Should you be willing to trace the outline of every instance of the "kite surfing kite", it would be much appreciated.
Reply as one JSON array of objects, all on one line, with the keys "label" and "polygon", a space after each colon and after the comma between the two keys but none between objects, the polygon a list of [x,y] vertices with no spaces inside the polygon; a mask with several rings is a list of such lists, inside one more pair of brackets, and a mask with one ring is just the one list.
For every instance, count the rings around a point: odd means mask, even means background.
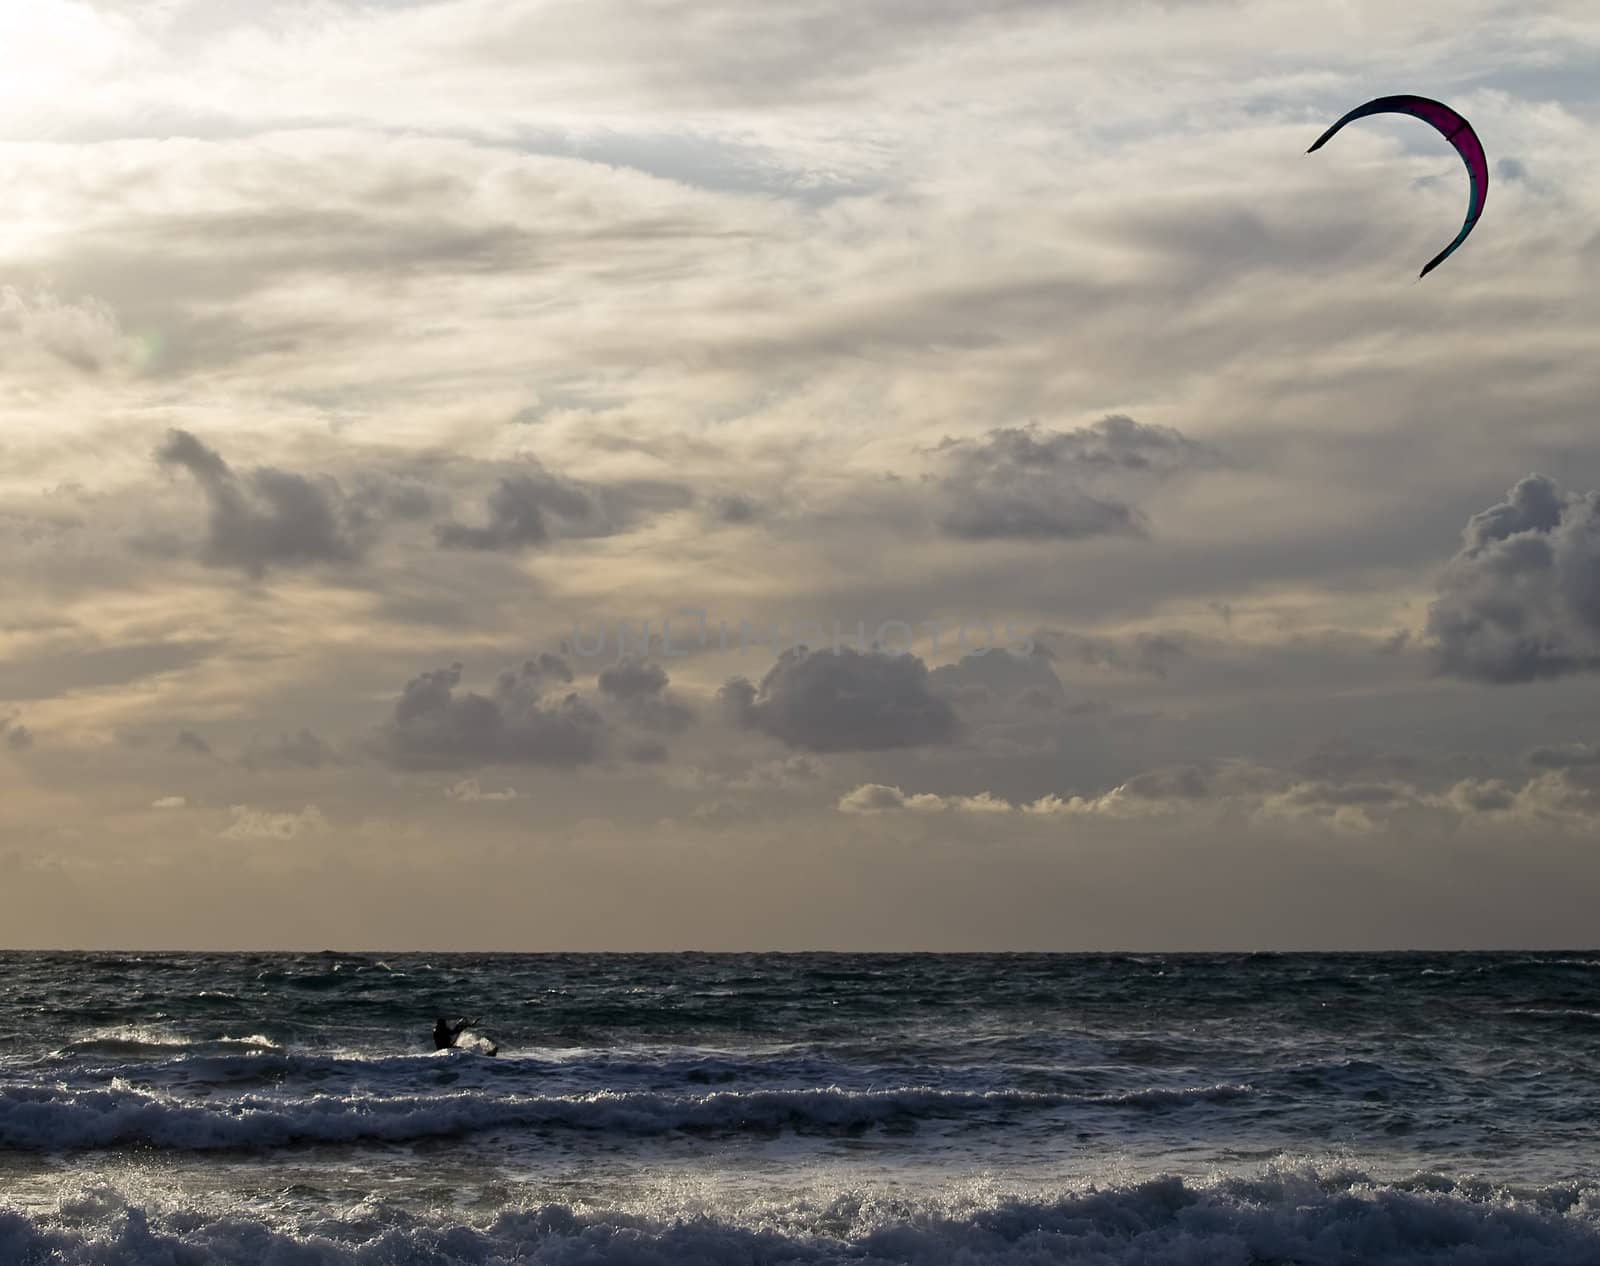
[{"label": "kite surfing kite", "polygon": [[1488,169],[1483,147],[1468,121],[1451,108],[1437,101],[1414,95],[1391,95],[1377,98],[1353,109],[1328,128],[1307,152],[1315,152],[1350,122],[1372,115],[1386,113],[1408,114],[1429,123],[1452,144],[1466,165],[1470,180],[1469,204],[1465,222],[1456,237],[1422,269],[1419,278],[1428,274],[1461,245],[1482,215],[1488,181]]}]

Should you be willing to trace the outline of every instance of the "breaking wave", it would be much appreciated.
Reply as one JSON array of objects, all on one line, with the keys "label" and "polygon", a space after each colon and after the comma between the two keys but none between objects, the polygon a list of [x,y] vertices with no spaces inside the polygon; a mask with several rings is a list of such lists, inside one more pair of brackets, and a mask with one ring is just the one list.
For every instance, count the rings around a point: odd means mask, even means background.
[{"label": "breaking wave", "polygon": [[1067,1096],[1015,1091],[961,1092],[919,1086],[858,1092],[834,1088],[711,1093],[695,1095],[602,1091],[588,1094],[549,1096],[462,1091],[424,1095],[319,1095],[290,1099],[255,1093],[197,1102],[118,1082],[102,1089],[70,1089],[59,1085],[15,1087],[0,1091],[0,1149],[45,1151],[141,1145],[183,1150],[251,1149],[315,1143],[392,1142],[512,1129],[558,1129],[642,1136],[679,1132],[845,1133],[892,1125],[915,1127],[918,1122],[1077,1107],[1087,1110],[1169,1110],[1199,1103],[1227,1103],[1252,1094],[1248,1086],[1222,1085],[1179,1090],[1153,1089],[1123,1094]]},{"label": "breaking wave", "polygon": [[1379,1184],[1356,1172],[1323,1173],[1301,1169],[1202,1183],[1172,1177],[1030,1199],[885,1200],[856,1193],[729,1212],[687,1213],[579,1209],[559,1204],[504,1211],[480,1224],[438,1219],[367,1204],[343,1215],[278,1226],[247,1213],[144,1208],[105,1188],[62,1203],[59,1213],[44,1216],[0,1209],[0,1260],[82,1266],[252,1266],[264,1261],[301,1266],[510,1266],[659,1266],[696,1261],[724,1266],[902,1266],[1114,1266],[1240,1266],[1269,1263],[1321,1266],[1358,1261],[1370,1266],[1523,1266],[1589,1266],[1600,1258],[1600,1190],[1573,1186],[1513,1190],[1425,1175],[1401,1183]]}]

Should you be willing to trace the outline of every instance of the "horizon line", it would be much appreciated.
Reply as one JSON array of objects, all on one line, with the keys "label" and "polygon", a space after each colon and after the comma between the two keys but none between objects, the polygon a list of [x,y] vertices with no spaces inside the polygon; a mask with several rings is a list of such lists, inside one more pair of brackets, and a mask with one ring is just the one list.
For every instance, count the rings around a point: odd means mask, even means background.
[{"label": "horizon line", "polygon": [[1363,956],[1444,954],[1508,954],[1600,954],[1600,946],[1396,947],[1377,949],[1340,948],[1124,949],[732,949],[446,949],[425,947],[373,949],[297,948],[214,948],[192,947],[134,948],[58,947],[0,947],[0,956],[19,954],[96,954],[118,956],[201,954],[234,955],[304,955],[342,957],[429,954],[433,955],[518,957],[595,956],[751,956],[788,957],[832,955],[857,957],[956,956],[981,957],[1085,957],[1110,956],[1211,957],[1236,956]]}]

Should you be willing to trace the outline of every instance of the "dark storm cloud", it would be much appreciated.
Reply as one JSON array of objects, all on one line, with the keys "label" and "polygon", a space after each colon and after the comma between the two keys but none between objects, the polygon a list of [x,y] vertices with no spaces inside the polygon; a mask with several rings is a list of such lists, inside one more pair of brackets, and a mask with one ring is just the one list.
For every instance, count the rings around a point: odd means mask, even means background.
[{"label": "dark storm cloud", "polygon": [[452,522],[435,527],[436,540],[443,548],[486,551],[513,551],[547,545],[553,536],[590,537],[611,535],[633,524],[643,515],[681,508],[692,503],[692,495],[680,485],[662,482],[642,482],[605,487],[584,485],[536,466],[531,470],[503,476],[486,500],[486,522],[478,526]]},{"label": "dark storm cloud", "polygon": [[624,660],[601,671],[597,683],[602,694],[615,701],[629,720],[647,729],[678,734],[694,722],[694,710],[668,692],[669,676],[659,665],[637,660]]},{"label": "dark storm cloud", "polygon": [[543,686],[552,686],[556,684],[569,684],[573,682],[574,676],[570,666],[561,655],[545,652],[535,658],[524,661],[520,669],[520,679],[525,682],[537,682]]},{"label": "dark storm cloud", "polygon": [[560,518],[582,521],[594,515],[595,507],[588,497],[571,485],[542,473],[535,475],[520,475],[503,478],[487,500],[487,524],[478,528],[450,522],[435,528],[437,540],[445,548],[481,550],[507,550],[545,545],[550,537],[546,516],[553,514]]},{"label": "dark storm cloud", "polygon": [[1503,501],[1473,516],[1463,533],[1463,549],[1448,563],[1427,622],[1439,671],[1470,680],[1501,684],[1549,679],[1600,668],[1600,493],[1563,494],[1550,478],[1535,474],[1520,480]]},{"label": "dark storm cloud", "polygon": [[1112,534],[1140,534],[1145,530],[1142,514],[1115,492],[1092,491],[1089,483],[1115,476],[1163,476],[1210,458],[1212,453],[1171,428],[1143,425],[1123,415],[1111,415],[1092,426],[1070,431],[1048,431],[1035,426],[993,429],[982,440],[946,440],[938,449],[947,469],[941,485],[944,502],[938,521],[944,532],[963,539],[1065,540]]},{"label": "dark storm cloud", "polygon": [[269,567],[355,562],[365,553],[373,524],[369,510],[346,496],[337,482],[328,476],[308,477],[270,467],[258,467],[241,478],[220,455],[188,431],[174,429],[154,455],[161,466],[187,470],[199,484],[209,504],[208,535],[202,551],[203,561],[212,566],[238,567],[259,578]]},{"label": "dark storm cloud", "polygon": [[14,718],[0,718],[0,739],[10,751],[22,751],[31,748],[34,742],[34,737],[31,731]]},{"label": "dark storm cloud", "polygon": [[459,690],[463,665],[425,672],[407,682],[390,719],[380,727],[375,744],[377,755],[394,768],[418,770],[455,770],[497,765],[519,765],[570,768],[596,761],[604,748],[606,724],[592,706],[573,693],[549,702],[544,693],[554,675],[538,661],[530,661],[518,672],[502,672],[491,695]]},{"label": "dark storm cloud", "polygon": [[816,751],[883,750],[949,741],[959,732],[959,720],[949,702],[932,691],[926,666],[916,655],[861,652],[846,647],[813,652],[798,647],[784,652],[757,687],[742,677],[729,680],[719,694],[738,725],[770,735],[790,745]]},{"label": "dark storm cloud", "polygon": [[635,660],[625,660],[601,671],[598,677],[598,685],[602,692],[619,700],[628,701],[644,697],[659,696],[668,684],[668,674],[657,664]]},{"label": "dark storm cloud", "polygon": [[295,735],[281,734],[274,740],[256,739],[241,756],[240,764],[251,770],[280,769],[302,769],[313,770],[342,763],[336,752],[320,738],[307,728],[301,728]]},{"label": "dark storm cloud", "polygon": [[956,664],[945,665],[931,671],[928,680],[930,690],[948,699],[965,713],[1003,708],[1020,709],[1036,712],[1053,712],[1066,704],[1066,693],[1045,655],[1038,653],[1020,655],[1004,649],[998,648],[963,656]]}]

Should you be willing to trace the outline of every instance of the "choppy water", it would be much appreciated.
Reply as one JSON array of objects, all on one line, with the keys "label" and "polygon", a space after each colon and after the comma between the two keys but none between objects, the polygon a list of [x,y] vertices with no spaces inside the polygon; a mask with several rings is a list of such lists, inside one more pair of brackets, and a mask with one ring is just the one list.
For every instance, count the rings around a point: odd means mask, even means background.
[{"label": "choppy water", "polygon": [[[1041,956],[837,955],[722,956],[0,955],[0,1263],[250,1263],[751,1262],[1599,1262],[1600,952],[1534,955]],[[502,1049],[498,1058],[429,1049],[435,1014],[476,1016]]]}]

